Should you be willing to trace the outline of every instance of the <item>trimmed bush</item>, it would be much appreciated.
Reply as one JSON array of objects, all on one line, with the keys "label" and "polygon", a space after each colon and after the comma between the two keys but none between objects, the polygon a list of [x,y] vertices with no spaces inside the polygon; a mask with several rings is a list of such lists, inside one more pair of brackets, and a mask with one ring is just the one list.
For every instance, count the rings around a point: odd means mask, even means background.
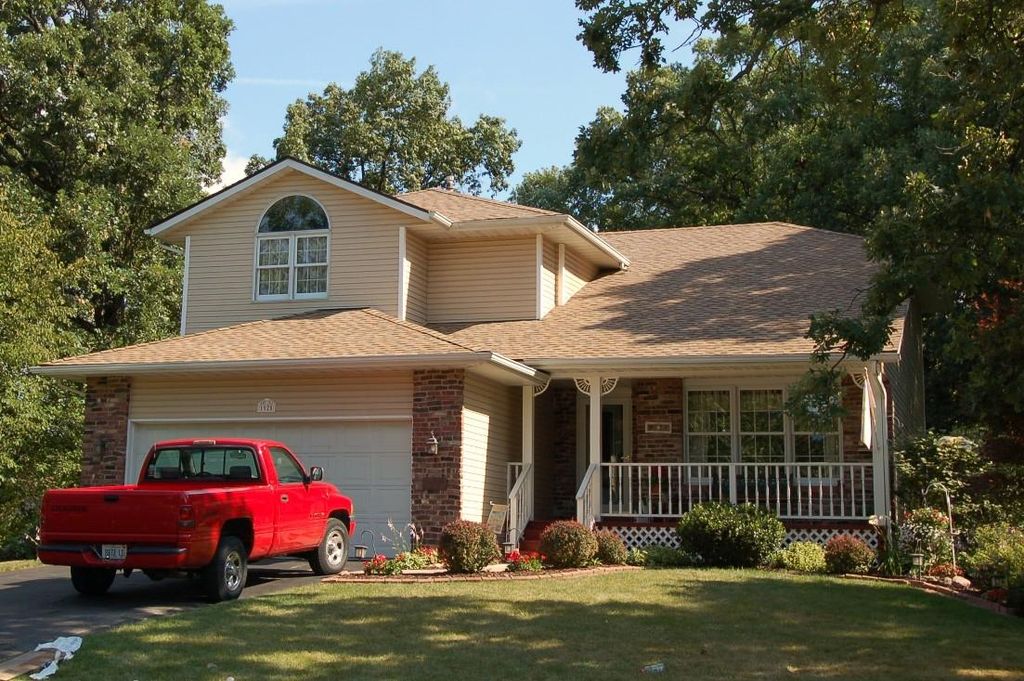
[{"label": "trimmed bush", "polygon": [[451,573],[475,573],[499,559],[501,555],[495,536],[484,524],[460,520],[451,523],[443,528],[438,551],[440,560]]},{"label": "trimmed bush", "polygon": [[597,550],[596,557],[599,562],[605,565],[621,565],[627,562],[628,553],[625,544],[619,535],[614,530],[595,530],[594,535],[597,542]]},{"label": "trimmed bush", "polygon": [[689,567],[700,563],[689,555],[679,549],[662,545],[649,545],[644,548],[643,563],[644,567],[653,569],[662,568],[670,568]]},{"label": "trimmed bush", "polygon": [[799,541],[791,544],[779,553],[779,565],[785,569],[798,572],[811,573],[822,573],[826,571],[826,564],[825,549],[815,542],[805,541]]},{"label": "trimmed bush", "polygon": [[545,529],[541,536],[540,550],[550,564],[559,568],[576,568],[590,566],[596,557],[598,549],[598,542],[593,533],[580,523],[576,521],[555,521]]},{"label": "trimmed bush", "polygon": [[705,565],[723,567],[754,567],[765,564],[781,546],[785,535],[785,528],[774,514],[748,504],[734,506],[722,503],[714,502],[697,505],[683,515],[677,528],[682,551],[699,557]]},{"label": "trimmed bush", "polygon": [[876,554],[869,546],[859,539],[848,535],[841,534],[833,537],[825,544],[825,559],[828,572],[834,574],[844,574],[848,573],[863,574],[868,572],[875,561]]},{"label": "trimmed bush", "polygon": [[976,532],[974,538],[974,548],[967,557],[967,566],[971,574],[985,586],[995,580],[1010,588],[1024,588],[1024,530],[1006,523],[981,526]]}]

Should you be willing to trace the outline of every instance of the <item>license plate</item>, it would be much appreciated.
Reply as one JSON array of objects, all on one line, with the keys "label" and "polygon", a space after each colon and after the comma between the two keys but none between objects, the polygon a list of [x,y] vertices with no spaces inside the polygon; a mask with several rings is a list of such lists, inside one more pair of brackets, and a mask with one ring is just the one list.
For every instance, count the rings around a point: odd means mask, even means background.
[{"label": "license plate", "polygon": [[101,558],[105,561],[123,561],[126,559],[127,551],[127,545],[121,544],[103,544],[101,548]]}]

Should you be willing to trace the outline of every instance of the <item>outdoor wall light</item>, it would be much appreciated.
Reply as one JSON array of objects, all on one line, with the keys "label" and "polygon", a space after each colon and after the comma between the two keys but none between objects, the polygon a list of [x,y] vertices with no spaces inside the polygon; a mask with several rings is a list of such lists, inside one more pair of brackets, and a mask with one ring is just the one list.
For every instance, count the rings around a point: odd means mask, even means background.
[{"label": "outdoor wall light", "polygon": [[916,575],[921,576],[924,560],[924,555],[921,553],[911,553],[910,556],[913,569]]},{"label": "outdoor wall light", "polygon": [[439,441],[432,431],[431,434],[427,442],[428,446],[428,452],[432,455],[437,455],[439,450]]}]

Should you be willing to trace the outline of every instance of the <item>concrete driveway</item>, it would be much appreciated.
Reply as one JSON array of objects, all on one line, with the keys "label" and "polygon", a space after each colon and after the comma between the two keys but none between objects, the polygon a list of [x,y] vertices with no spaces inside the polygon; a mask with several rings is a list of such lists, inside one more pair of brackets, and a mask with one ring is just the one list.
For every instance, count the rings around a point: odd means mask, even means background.
[{"label": "concrete driveway", "polygon": [[[128,580],[119,575],[107,595],[101,598],[83,598],[74,590],[66,567],[43,566],[0,574],[0,662],[32,649],[38,644],[62,635],[77,635],[86,637],[93,632],[126,622],[183,611],[207,604],[197,580],[171,579],[155,582],[136,571]],[[305,561],[286,559],[272,559],[250,565],[247,586],[241,598],[249,598],[317,582],[322,578],[313,575]]]}]

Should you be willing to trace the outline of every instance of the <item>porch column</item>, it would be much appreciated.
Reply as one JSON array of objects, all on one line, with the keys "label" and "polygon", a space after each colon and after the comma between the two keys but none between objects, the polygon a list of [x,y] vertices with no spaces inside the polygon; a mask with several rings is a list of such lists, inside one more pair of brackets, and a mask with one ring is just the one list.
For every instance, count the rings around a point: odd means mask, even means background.
[{"label": "porch column", "polygon": [[872,421],[872,432],[873,504],[873,513],[877,516],[889,516],[889,446],[886,390],[881,378],[881,364],[876,361],[870,364],[867,373]]},{"label": "porch column", "polygon": [[527,385],[522,387],[522,447],[521,460],[524,467],[534,464],[534,442],[535,438],[534,413],[535,390],[533,385]]},{"label": "porch column", "polygon": [[601,400],[602,384],[600,375],[592,375],[588,377],[589,385],[589,463],[600,465],[602,459],[601,442]]}]

